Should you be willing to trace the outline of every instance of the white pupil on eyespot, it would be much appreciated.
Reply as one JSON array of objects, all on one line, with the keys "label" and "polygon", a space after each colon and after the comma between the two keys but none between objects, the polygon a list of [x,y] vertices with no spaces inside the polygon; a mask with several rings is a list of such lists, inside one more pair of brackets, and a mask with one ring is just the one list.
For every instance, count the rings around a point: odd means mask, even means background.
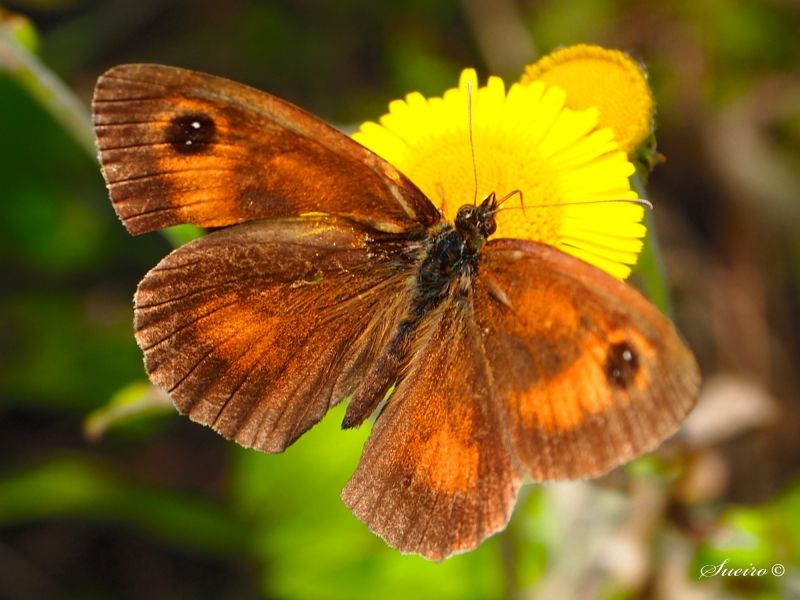
[{"label": "white pupil on eyespot", "polygon": [[192,141],[191,140],[187,140],[186,143],[186,145],[191,145],[192,143]]},{"label": "white pupil on eyespot", "polygon": [[199,129],[201,126],[200,122],[199,122],[196,121],[191,123],[191,127],[195,129]]},{"label": "white pupil on eyespot", "polygon": [[633,357],[632,353],[628,350],[625,350],[622,355],[623,359],[626,361],[631,361]]}]

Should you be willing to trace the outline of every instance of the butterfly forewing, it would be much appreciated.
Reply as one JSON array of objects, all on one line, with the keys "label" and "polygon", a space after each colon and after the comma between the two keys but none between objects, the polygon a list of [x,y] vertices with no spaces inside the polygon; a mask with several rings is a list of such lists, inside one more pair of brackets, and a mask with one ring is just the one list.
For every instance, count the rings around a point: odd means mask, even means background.
[{"label": "butterfly forewing", "polygon": [[499,240],[489,243],[483,252],[480,274],[475,283],[474,306],[476,318],[515,455],[526,472],[538,481],[595,477],[654,448],[677,429],[696,401],[700,378],[693,354],[681,343],[672,324],[636,291],[597,268],[546,245],[518,240]]},{"label": "butterfly forewing", "polygon": [[142,280],[135,298],[136,337],[145,354],[145,364],[152,380],[170,393],[177,407],[196,421],[210,425],[225,436],[268,452],[279,452],[320,419],[332,405],[351,394],[382,350],[408,307],[413,274],[409,267],[374,245],[368,250],[363,230],[336,219],[321,217],[262,221],[226,228],[175,250]]},{"label": "butterfly forewing", "polygon": [[218,227],[260,218],[281,217],[317,212],[344,216],[383,231],[403,231],[418,225],[428,226],[440,220],[439,214],[423,194],[400,172],[340,132],[298,108],[261,91],[217,77],[160,65],[125,65],[111,69],[98,80],[93,102],[93,116],[103,170],[116,211],[132,233],[140,233],[182,223]]}]

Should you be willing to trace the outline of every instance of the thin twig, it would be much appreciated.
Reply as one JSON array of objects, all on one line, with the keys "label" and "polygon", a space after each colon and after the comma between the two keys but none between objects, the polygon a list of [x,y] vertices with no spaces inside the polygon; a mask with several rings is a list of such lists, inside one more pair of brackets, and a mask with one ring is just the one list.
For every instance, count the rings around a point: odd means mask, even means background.
[{"label": "thin twig", "polygon": [[89,156],[96,160],[97,154],[89,111],[82,101],[78,99],[68,87],[34,55],[27,51],[16,39],[13,34],[4,23],[0,20],[0,71],[5,71],[42,106],[49,112],[86,152]]}]

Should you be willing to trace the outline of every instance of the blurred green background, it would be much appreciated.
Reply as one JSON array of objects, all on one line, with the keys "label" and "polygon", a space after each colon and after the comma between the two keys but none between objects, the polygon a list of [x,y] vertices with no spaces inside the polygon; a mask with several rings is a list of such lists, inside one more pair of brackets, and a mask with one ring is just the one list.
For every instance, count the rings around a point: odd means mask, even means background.
[{"label": "blurred green background", "polygon": [[[18,0],[5,3],[0,44],[0,598],[237,598],[639,598],[645,599],[800,598],[800,108],[800,4],[795,0],[670,0],[654,3],[617,0],[295,0],[140,0]],[[699,359],[705,382],[701,402],[680,433],[655,452],[599,480],[524,488],[509,528],[471,553],[436,564],[391,550],[352,516],[338,496],[356,465],[367,430],[341,432],[339,409],[281,456],[246,451],[176,414],[148,386],[133,335],[131,298],[137,282],[172,246],[160,233],[131,238],[114,215],[82,123],[95,80],[105,69],[124,62],[157,62],[214,73],[272,92],[344,128],[381,115],[389,101],[413,90],[436,95],[455,85],[460,68],[471,66],[514,82],[525,64],[561,45],[584,42],[622,49],[647,65],[658,104],[658,148],[668,159],[650,175],[647,190],[675,321]],[[52,71],[77,95],[77,107],[52,116],[53,96],[37,77]],[[730,568],[766,568],[769,573],[754,577],[701,577],[701,568],[727,561]],[[647,262],[632,279],[644,288],[660,277]],[[776,563],[786,567],[782,577],[770,572]]]}]

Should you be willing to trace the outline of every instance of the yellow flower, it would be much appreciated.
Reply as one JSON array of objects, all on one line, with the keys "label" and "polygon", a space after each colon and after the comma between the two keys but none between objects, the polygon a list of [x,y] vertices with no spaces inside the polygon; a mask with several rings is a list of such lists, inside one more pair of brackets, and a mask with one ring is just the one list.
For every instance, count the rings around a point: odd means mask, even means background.
[{"label": "yellow flower", "polygon": [[[547,243],[600,267],[621,280],[628,276],[641,248],[646,229],[641,223],[643,209],[639,204],[602,201],[636,199],[627,178],[635,171],[608,128],[598,128],[598,109],[572,110],[566,107],[567,96],[563,89],[537,81],[528,85],[516,84],[506,93],[502,80],[492,76],[485,87],[478,88],[475,70],[467,69],[462,73],[458,88],[450,89],[440,98],[427,99],[417,92],[389,104],[389,111],[378,123],[366,122],[353,137],[405,173],[452,222],[460,206],[480,201],[493,191],[500,198],[518,190],[503,206],[496,218],[498,227],[493,237],[519,238]],[[468,82],[472,82],[472,146],[470,142],[468,119]],[[473,147],[477,172],[476,191],[472,154]]]},{"label": "yellow flower", "polygon": [[567,92],[567,107],[578,110],[596,107],[600,112],[599,126],[613,128],[621,149],[630,154],[642,144],[653,130],[654,100],[643,69],[621,51],[581,44],[556,51],[527,67],[520,83],[527,84],[536,81],[558,86]]}]

